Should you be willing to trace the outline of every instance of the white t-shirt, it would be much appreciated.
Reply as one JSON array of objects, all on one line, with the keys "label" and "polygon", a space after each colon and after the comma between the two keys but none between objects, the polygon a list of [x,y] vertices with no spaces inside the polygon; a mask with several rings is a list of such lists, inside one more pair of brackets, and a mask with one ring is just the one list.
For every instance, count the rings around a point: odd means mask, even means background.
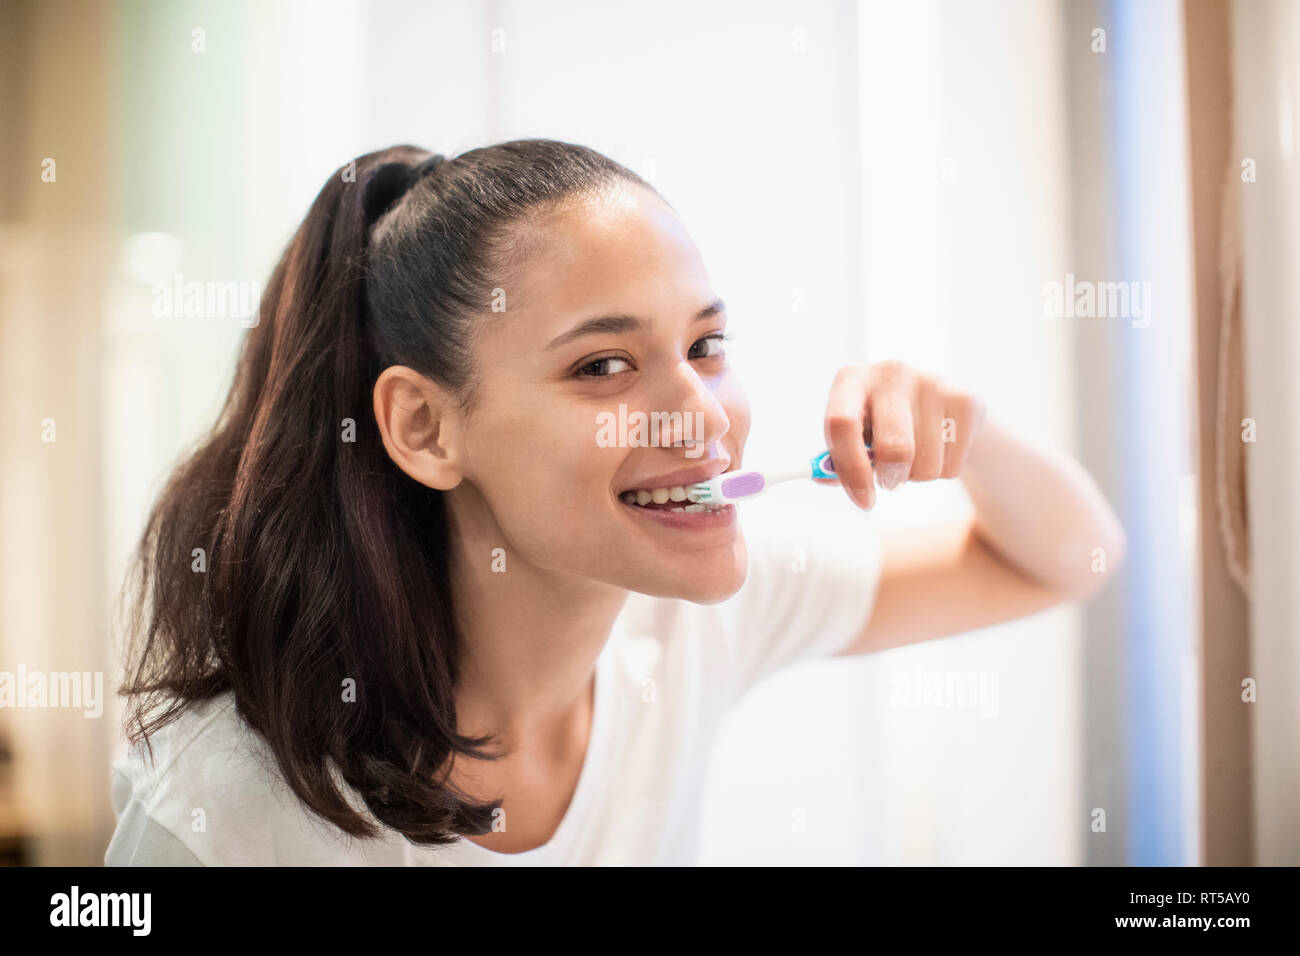
[{"label": "white t-shirt", "polygon": [[[594,713],[588,750],[570,806],[548,844],[519,854],[498,853],[463,838],[446,847],[419,847],[391,829],[377,840],[353,839],[303,806],[283,781],[268,746],[236,713],[229,693],[190,709],[150,738],[155,759],[150,763],[141,746],[122,750],[112,767],[112,802],[119,823],[105,856],[106,865],[693,865],[701,794],[714,735],[729,707],[754,684],[786,665],[843,650],[866,622],[878,588],[881,563],[880,540],[869,515],[801,512],[793,519],[744,520],[750,565],[744,586],[729,600],[710,606],[631,593],[596,664]],[[374,822],[354,791],[348,800]]]}]

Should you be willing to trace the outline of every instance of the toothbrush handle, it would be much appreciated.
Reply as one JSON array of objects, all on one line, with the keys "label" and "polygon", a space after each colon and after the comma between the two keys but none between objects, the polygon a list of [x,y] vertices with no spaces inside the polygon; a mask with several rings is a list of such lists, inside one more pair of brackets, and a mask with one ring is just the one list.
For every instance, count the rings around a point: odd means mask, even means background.
[{"label": "toothbrush handle", "polygon": [[768,486],[796,479],[804,479],[815,477],[815,468],[811,460],[796,468],[780,472],[764,473],[764,484]]}]

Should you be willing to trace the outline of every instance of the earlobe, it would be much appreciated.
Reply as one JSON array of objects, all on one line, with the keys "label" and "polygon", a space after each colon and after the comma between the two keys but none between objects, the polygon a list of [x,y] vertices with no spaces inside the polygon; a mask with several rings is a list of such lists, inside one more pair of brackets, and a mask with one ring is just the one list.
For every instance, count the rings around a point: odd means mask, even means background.
[{"label": "earlobe", "polygon": [[420,483],[438,490],[450,490],[463,479],[459,454],[460,425],[456,403],[447,391],[416,371],[404,366],[390,366],[380,374],[373,391],[374,414],[386,452],[401,470]]}]

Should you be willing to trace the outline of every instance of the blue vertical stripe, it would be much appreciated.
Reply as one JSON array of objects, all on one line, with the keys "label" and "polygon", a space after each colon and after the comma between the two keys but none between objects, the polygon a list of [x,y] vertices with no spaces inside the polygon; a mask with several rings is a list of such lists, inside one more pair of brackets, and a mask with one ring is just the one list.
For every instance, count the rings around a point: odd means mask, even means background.
[{"label": "blue vertical stripe", "polygon": [[1182,733],[1192,714],[1182,714],[1183,659],[1191,626],[1191,588],[1179,539],[1179,485],[1187,457],[1189,422],[1187,371],[1181,360],[1190,346],[1190,320],[1185,311],[1171,307],[1173,283],[1186,278],[1178,257],[1186,257],[1189,238],[1170,229],[1169,203],[1187,201],[1168,192],[1184,179],[1166,176],[1186,163],[1186,145],[1173,118],[1184,108],[1179,86],[1171,83],[1170,57],[1177,54],[1179,6],[1168,2],[1136,3],[1110,0],[1107,61],[1114,97],[1102,104],[1113,109],[1110,131],[1112,276],[1086,278],[1152,283],[1150,326],[1136,329],[1130,320],[1109,318],[1115,341],[1116,437],[1122,455],[1123,493],[1118,505],[1128,534],[1129,554],[1126,568],[1124,666],[1126,809],[1123,824],[1130,865],[1187,865],[1183,828],[1195,823],[1184,819]]}]

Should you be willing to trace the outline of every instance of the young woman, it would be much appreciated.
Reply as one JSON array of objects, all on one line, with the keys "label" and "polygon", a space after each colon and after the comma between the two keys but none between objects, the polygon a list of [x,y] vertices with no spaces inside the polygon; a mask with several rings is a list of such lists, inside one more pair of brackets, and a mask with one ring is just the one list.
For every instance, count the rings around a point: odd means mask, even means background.
[{"label": "young woman", "polygon": [[[898,363],[844,367],[829,385],[824,432],[845,493],[862,510],[874,506],[876,485],[960,477],[975,503],[975,521],[882,543],[871,532],[808,518],[742,536],[737,506],[699,510],[677,490],[741,466],[750,412],[724,352],[725,312],[696,249],[671,207],[637,175],[586,147],[527,139],[444,157],[406,146],[367,154],[330,177],[273,274],[218,424],[175,474],[152,514],[140,549],[137,622],[128,667],[130,749],[114,763],[113,800],[119,820],[107,864],[639,864],[692,862],[703,765],[714,728],[739,694],[778,668],[815,655],[860,654],[977,628],[1089,595],[1121,561],[1125,538],[1110,509],[1080,466],[1029,448],[985,416],[980,401]],[[654,444],[598,441],[600,416],[619,407],[699,423]]]}]

